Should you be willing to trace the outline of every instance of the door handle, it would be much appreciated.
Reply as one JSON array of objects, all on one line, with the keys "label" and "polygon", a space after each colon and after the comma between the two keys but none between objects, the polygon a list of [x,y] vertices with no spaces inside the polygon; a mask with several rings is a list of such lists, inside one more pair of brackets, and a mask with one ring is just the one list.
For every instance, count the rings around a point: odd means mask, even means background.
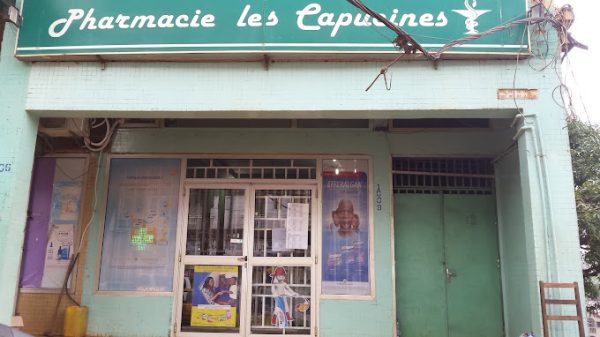
[{"label": "door handle", "polygon": [[450,282],[451,282],[452,278],[457,276],[456,275],[454,272],[453,272],[448,268],[445,269],[446,273],[447,281]]},{"label": "door handle", "polygon": [[238,261],[243,262],[247,262],[248,259],[247,256],[245,256],[237,258]]}]

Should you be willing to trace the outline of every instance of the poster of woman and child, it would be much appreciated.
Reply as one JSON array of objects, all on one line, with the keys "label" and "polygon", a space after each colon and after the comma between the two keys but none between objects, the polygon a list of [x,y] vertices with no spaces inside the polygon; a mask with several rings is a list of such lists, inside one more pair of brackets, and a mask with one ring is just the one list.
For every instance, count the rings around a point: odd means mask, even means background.
[{"label": "poster of woman and child", "polygon": [[238,282],[238,266],[195,266],[194,271],[194,282],[192,296],[191,326],[206,327],[237,327],[239,285]]},{"label": "poster of woman and child", "polygon": [[[191,326],[202,327],[237,327],[239,289],[238,278],[238,266],[194,266],[194,283],[192,297]],[[293,320],[293,309],[304,315],[310,308],[310,300],[293,290],[287,282],[287,270],[280,265],[271,269],[269,276],[272,280],[271,287],[271,295],[273,296],[274,304],[271,319],[271,325],[280,328],[291,327]],[[290,298],[303,298],[303,301],[292,308]]]}]

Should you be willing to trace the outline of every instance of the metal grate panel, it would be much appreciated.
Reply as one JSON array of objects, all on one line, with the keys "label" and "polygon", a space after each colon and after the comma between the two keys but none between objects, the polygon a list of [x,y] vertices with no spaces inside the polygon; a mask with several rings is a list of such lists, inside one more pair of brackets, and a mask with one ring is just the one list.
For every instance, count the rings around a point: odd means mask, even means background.
[{"label": "metal grate panel", "polygon": [[308,180],[316,179],[316,167],[317,163],[315,159],[187,159],[186,178],[209,179],[294,179]]},{"label": "metal grate panel", "polygon": [[494,173],[491,159],[483,158],[394,158],[392,163],[393,185],[394,193],[439,194],[470,194],[489,195],[494,193]]}]

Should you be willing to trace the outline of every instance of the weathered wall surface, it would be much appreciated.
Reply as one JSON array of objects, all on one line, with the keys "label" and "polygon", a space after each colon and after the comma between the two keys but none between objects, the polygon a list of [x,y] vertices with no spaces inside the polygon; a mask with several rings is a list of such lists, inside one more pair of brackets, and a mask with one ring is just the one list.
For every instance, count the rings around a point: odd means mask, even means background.
[{"label": "weathered wall surface", "polygon": [[37,126],[37,118],[25,113],[25,105],[30,65],[19,62],[13,56],[17,30],[12,24],[6,24],[3,40],[0,51],[0,304],[0,323],[5,324],[11,323],[15,303],[25,226],[26,214],[29,196],[27,192],[29,188],[32,169]]},{"label": "weathered wall surface", "polygon": [[[368,92],[363,91],[378,72],[381,64],[371,63],[275,63],[266,71],[259,63],[107,63],[105,70],[100,63],[38,63],[31,66],[13,60],[5,47],[0,64],[0,80],[12,86],[0,93],[3,123],[2,142],[10,146],[0,148],[0,159],[13,162],[15,170],[0,176],[0,247],[7,247],[11,257],[0,256],[1,299],[13,300],[18,270],[20,252],[28,195],[14,193],[28,186],[36,125],[35,116],[70,117],[104,116],[158,118],[202,117],[259,118],[343,118],[512,117],[517,113],[513,100],[497,100],[497,88],[513,88],[515,61],[443,61],[437,71],[426,62],[402,62],[393,67],[393,87],[387,92],[379,82]],[[551,94],[557,82],[552,72],[535,72],[523,61],[519,67],[516,87],[539,89],[539,100],[516,103],[527,115],[525,124],[530,127],[519,140],[518,159],[520,180],[502,176],[513,187],[519,184],[523,204],[522,225],[501,233],[507,240],[522,230],[529,231],[526,253],[529,280],[580,281],[581,277],[568,145],[562,112],[553,102]],[[125,131],[118,134],[113,147],[114,152],[141,153],[301,153],[368,154],[374,159],[374,183],[386,188],[382,195],[389,195],[390,155],[497,155],[510,144],[510,136],[471,133],[459,134],[392,134],[364,132],[288,130],[280,131],[195,129],[159,131]],[[390,200],[384,199],[384,211],[375,215],[376,298],[371,301],[321,301],[320,326],[321,336],[350,335],[393,335],[393,278],[384,273],[393,266],[390,235]],[[90,334],[121,336],[165,336],[169,333],[172,297],[120,297],[94,294],[100,223],[97,218],[92,227],[84,277],[84,303],[90,306]],[[534,327],[537,315],[536,285],[529,285],[527,293]],[[515,294],[505,299],[507,316],[516,316],[520,312],[510,300]],[[13,310],[1,307],[0,320],[8,320]],[[100,187],[98,209],[103,210],[105,191]],[[4,47],[15,41],[9,27]],[[509,268],[522,269],[523,265],[516,264]],[[512,192],[501,192],[504,199]]]}]

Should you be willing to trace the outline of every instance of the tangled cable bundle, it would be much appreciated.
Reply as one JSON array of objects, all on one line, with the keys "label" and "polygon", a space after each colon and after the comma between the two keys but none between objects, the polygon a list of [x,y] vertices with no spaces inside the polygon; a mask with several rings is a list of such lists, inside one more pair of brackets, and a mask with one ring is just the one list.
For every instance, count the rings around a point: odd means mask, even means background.
[{"label": "tangled cable bundle", "polygon": [[468,36],[457,39],[447,43],[438,50],[434,52],[428,52],[413,38],[409,34],[380,14],[368,7],[360,0],[346,0],[351,4],[365,13],[375,18],[397,34],[397,36],[394,41],[395,46],[404,51],[405,54],[412,54],[419,50],[428,59],[434,61],[439,60],[444,53],[453,47],[464,43],[470,41],[524,24],[528,26],[533,24],[550,23],[558,32],[562,48],[562,52],[566,54],[574,47],[586,48],[588,47],[576,41],[568,32],[574,18],[569,4],[562,7],[553,15],[547,11],[543,16],[536,17],[531,15],[531,10],[528,14],[527,17],[515,20],[492,28],[484,32],[472,34]]}]

